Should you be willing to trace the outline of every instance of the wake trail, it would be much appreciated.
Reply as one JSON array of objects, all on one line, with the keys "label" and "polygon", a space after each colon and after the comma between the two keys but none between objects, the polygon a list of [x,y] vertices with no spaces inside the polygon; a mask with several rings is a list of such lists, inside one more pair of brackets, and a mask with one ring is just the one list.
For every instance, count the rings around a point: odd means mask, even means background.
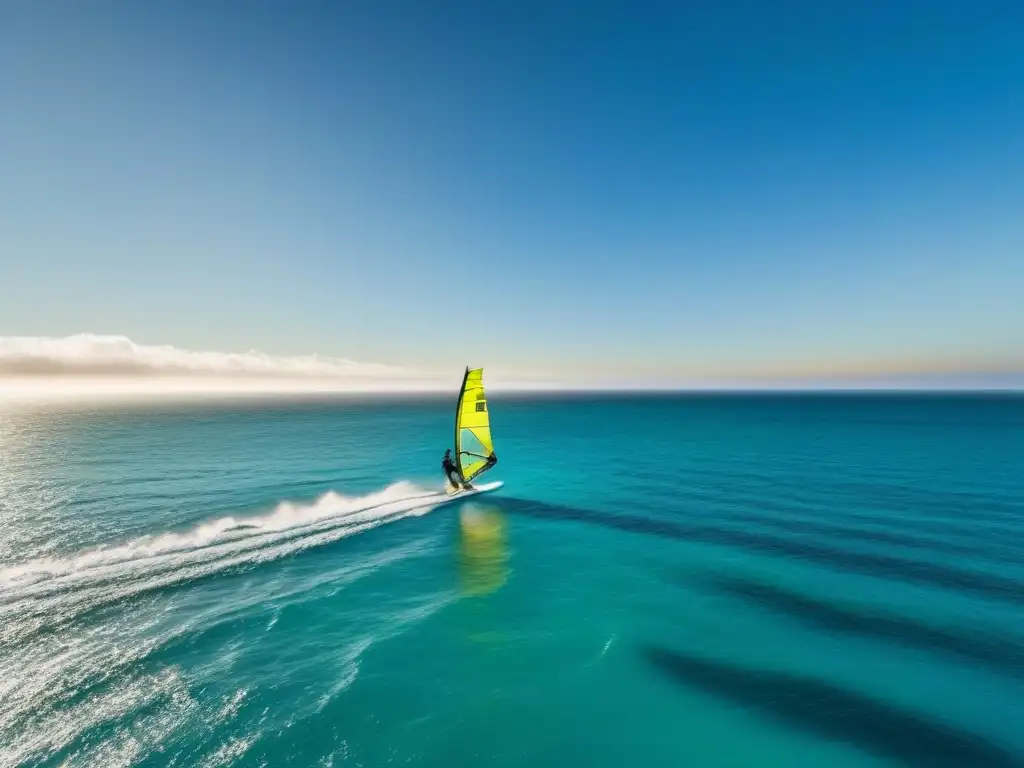
[{"label": "wake trail", "polygon": [[282,502],[266,515],[249,517],[229,516],[205,522],[186,532],[141,537],[118,546],[94,548],[65,558],[44,558],[0,569],[0,620],[35,618],[36,629],[58,617],[65,618],[145,592],[204,577],[244,565],[251,565],[276,559],[337,540],[408,516],[425,514],[446,500],[444,492],[430,492],[403,481],[368,495],[350,497],[331,491],[310,504]]}]

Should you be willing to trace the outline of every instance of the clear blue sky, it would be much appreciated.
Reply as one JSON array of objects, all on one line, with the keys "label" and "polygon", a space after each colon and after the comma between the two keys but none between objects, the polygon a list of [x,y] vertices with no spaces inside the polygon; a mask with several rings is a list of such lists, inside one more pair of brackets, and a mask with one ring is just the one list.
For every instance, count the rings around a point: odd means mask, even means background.
[{"label": "clear blue sky", "polygon": [[532,2],[206,2],[12,2],[0,8],[0,335],[124,334],[142,343],[291,354],[313,352],[395,363],[587,369],[673,376],[695,369],[798,370],[802,365],[882,367],[897,359],[969,368],[977,358],[1024,359],[1024,2]]}]

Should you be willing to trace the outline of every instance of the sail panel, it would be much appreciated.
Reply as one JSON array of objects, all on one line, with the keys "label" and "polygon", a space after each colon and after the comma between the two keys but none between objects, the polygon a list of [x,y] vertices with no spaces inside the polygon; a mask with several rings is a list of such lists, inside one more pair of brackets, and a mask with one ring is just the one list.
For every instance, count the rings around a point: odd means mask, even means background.
[{"label": "sail panel", "polygon": [[487,465],[487,460],[494,452],[486,397],[483,384],[483,368],[471,369],[467,368],[457,406],[455,435],[456,459],[460,471],[467,482],[480,473]]}]

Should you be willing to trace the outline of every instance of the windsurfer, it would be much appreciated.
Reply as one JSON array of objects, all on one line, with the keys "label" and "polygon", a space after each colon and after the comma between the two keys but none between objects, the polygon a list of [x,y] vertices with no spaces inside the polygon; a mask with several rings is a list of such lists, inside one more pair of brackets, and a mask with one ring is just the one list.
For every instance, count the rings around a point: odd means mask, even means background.
[{"label": "windsurfer", "polygon": [[466,486],[460,473],[451,456],[451,449],[446,449],[442,463],[443,470],[447,478],[456,489]]}]

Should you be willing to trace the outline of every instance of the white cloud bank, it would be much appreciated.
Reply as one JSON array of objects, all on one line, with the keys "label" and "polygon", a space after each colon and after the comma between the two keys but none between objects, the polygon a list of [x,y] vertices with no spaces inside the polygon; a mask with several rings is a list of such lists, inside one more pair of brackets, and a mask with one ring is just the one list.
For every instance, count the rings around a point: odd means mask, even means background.
[{"label": "white cloud bank", "polygon": [[[125,336],[80,334],[64,337],[0,337],[0,400],[151,397],[326,394],[345,393],[454,392],[463,370],[429,371],[315,355],[299,356],[276,356],[254,351],[240,353],[186,350],[175,347],[137,344]],[[814,366],[797,373],[787,365],[772,371],[696,371],[669,377],[588,375],[511,377],[489,368],[488,386],[506,390],[710,389],[725,390],[777,389],[1024,389],[1024,367],[1018,363],[978,365],[980,361],[943,370],[920,364],[901,367],[891,362],[871,370],[856,365],[830,372]]]},{"label": "white cloud bank", "polygon": [[356,381],[365,380],[414,380],[418,373],[405,368],[311,355],[290,357],[269,355],[255,351],[240,353],[192,351],[165,345],[159,346],[140,345],[123,336],[78,334],[62,338],[42,337],[0,337],[0,375],[93,376],[167,376],[320,379]]},{"label": "white cloud bank", "polygon": [[191,394],[418,391],[449,389],[453,386],[449,377],[401,367],[320,356],[276,356],[254,351],[242,353],[186,350],[171,346],[140,345],[123,336],[82,334],[65,337],[0,337],[0,395],[19,397],[76,395]]}]

